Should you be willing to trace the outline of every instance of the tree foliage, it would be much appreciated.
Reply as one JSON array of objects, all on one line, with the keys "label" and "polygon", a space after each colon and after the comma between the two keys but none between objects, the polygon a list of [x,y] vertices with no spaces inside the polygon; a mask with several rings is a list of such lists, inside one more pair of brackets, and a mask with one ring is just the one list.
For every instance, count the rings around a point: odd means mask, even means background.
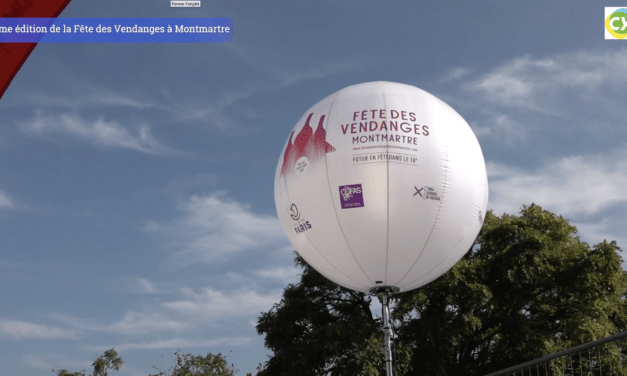
[{"label": "tree foliage", "polygon": [[94,361],[91,365],[95,368],[92,376],[108,376],[108,370],[113,370],[118,371],[122,367],[123,361],[121,357],[118,357],[116,350],[112,348],[112,349],[105,351],[105,353]]},{"label": "tree foliage", "polygon": [[[108,376],[108,370],[112,369],[118,371],[122,366],[123,362],[122,358],[118,356],[117,352],[112,348],[112,349],[105,351],[103,355],[99,356],[92,364],[94,371],[90,376]],[[85,370],[74,372],[70,372],[66,369],[55,370],[51,370],[59,376],[85,376]]]},{"label": "tree foliage", "polygon": [[57,375],[58,376],[85,376],[85,370],[81,371],[71,372],[66,369],[61,369],[57,370],[53,369],[52,371],[56,373]]},{"label": "tree foliage", "polygon": [[182,354],[178,350],[175,354],[177,358],[176,363],[171,373],[172,376],[233,376],[239,371],[235,369],[233,364],[229,365],[225,357],[220,352],[216,355],[209,353],[205,356],[200,355]]},{"label": "tree foliage", "polygon": [[[474,244],[461,261],[442,277],[418,289],[392,297],[392,315],[398,334],[397,355],[401,368],[396,370],[398,375],[478,375],[488,373],[627,329],[627,274],[621,267],[620,249],[615,242],[604,241],[592,247],[578,238],[576,228],[565,219],[532,204],[522,209],[520,216],[503,214],[501,218],[488,211],[482,229]],[[265,346],[274,352],[259,375],[384,375],[381,346],[380,319],[370,313],[371,296],[344,289],[327,280],[297,257],[296,263],[304,268],[300,283],[286,287],[281,301],[258,319],[257,331],[265,336]]]},{"label": "tree foliage", "polygon": [[[326,375],[379,375],[381,366],[384,362],[380,329],[381,319],[372,315],[370,307],[372,296],[341,287],[322,276],[312,268],[301,258],[296,257],[296,263],[304,268],[300,283],[294,285],[290,284],[284,291],[282,300],[268,312],[262,314],[258,321],[257,330],[259,334],[265,334],[265,346],[275,353],[266,363],[258,375],[299,375],[303,376]],[[409,360],[409,348],[401,344],[397,346],[396,353],[402,367],[406,367]]]},{"label": "tree foliage", "polygon": [[167,373],[161,371],[157,374],[148,376],[234,376],[238,371],[233,364],[229,364],[225,357],[221,353],[215,354],[209,353],[205,356],[200,355],[182,354],[180,348],[175,354],[175,358],[174,365],[169,369]]},{"label": "tree foliage", "polygon": [[[225,357],[220,352],[216,355],[209,353],[205,356],[200,355],[184,354],[179,349],[175,354],[175,358],[174,365],[166,372],[160,371],[156,374],[148,376],[234,376],[238,371],[233,364],[229,364]],[[96,359],[92,364],[94,371],[90,376],[108,376],[108,371],[113,370],[117,371],[121,369],[123,362],[122,358],[118,356],[117,351],[112,348]],[[67,369],[53,370],[59,376],[85,376],[85,370],[70,373]]]},{"label": "tree foliage", "polygon": [[414,370],[410,375],[484,374],[612,334],[627,328],[625,297],[627,282],[616,243],[603,241],[592,248],[576,236],[576,228],[566,220],[535,205],[523,208],[520,216],[504,215],[500,218],[489,214],[472,250],[446,275],[421,289],[402,295],[394,315],[402,324],[402,335],[415,345]]}]

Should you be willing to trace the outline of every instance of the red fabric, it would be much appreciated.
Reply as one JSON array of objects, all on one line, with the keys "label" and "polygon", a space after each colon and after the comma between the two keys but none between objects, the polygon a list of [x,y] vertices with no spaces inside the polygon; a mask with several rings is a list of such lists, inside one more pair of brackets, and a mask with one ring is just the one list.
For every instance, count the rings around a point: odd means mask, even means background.
[{"label": "red fabric", "polygon": [[[71,0],[0,0],[0,17],[5,18],[56,18],[65,8]],[[1,98],[22,65],[26,60],[35,47],[37,43],[0,43],[0,98]]]}]

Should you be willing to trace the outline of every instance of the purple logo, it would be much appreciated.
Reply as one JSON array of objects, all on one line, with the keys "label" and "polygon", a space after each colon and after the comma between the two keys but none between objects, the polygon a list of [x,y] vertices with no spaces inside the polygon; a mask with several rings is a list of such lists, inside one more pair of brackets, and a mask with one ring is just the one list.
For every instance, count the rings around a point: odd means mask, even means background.
[{"label": "purple logo", "polygon": [[361,184],[356,184],[352,185],[339,186],[340,197],[342,205],[342,209],[351,208],[362,207],[364,206],[363,197],[363,193]]}]

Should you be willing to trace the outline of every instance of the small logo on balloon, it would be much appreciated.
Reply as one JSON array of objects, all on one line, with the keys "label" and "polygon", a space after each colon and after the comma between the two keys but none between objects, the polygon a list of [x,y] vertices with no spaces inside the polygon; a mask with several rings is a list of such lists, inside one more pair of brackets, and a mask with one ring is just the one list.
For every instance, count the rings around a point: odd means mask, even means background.
[{"label": "small logo on balloon", "polygon": [[304,218],[301,218],[301,214],[299,210],[296,205],[297,204],[292,203],[290,210],[291,213],[290,216],[295,222],[294,227],[296,234],[300,234],[312,228],[312,226],[310,222]]},{"label": "small logo on balloon", "polygon": [[605,29],[606,27],[605,39],[623,39],[627,38],[627,8],[613,7],[605,7]]},{"label": "small logo on balloon", "polygon": [[342,209],[351,208],[362,207],[364,206],[362,184],[356,184],[354,185],[350,185],[340,186],[339,189],[340,197],[342,205]]},{"label": "small logo on balloon", "polygon": [[300,214],[296,205],[294,204],[292,204],[290,208],[291,213],[291,218],[296,221],[300,218]]},{"label": "small logo on balloon", "polygon": [[418,195],[425,200],[441,201],[441,197],[438,196],[438,194],[433,187],[428,186],[424,186],[419,188],[415,186],[414,187],[415,191],[413,195],[414,196]]},{"label": "small logo on balloon", "polygon": [[308,157],[302,157],[296,162],[295,169],[298,173],[302,173],[307,172],[309,166],[309,162],[307,158]]}]

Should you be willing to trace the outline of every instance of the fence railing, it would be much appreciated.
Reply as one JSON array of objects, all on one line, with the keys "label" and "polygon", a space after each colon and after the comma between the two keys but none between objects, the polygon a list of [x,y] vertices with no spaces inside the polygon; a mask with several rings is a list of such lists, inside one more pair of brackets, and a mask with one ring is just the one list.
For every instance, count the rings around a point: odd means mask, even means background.
[{"label": "fence railing", "polygon": [[[620,340],[627,337],[627,330],[614,335],[565,350],[492,373],[486,376],[512,375],[517,376],[547,376],[551,375],[562,376],[572,376],[579,375],[583,376],[594,375],[602,376],[627,375],[627,353],[624,353]],[[627,340],[623,344],[627,346]]]}]

